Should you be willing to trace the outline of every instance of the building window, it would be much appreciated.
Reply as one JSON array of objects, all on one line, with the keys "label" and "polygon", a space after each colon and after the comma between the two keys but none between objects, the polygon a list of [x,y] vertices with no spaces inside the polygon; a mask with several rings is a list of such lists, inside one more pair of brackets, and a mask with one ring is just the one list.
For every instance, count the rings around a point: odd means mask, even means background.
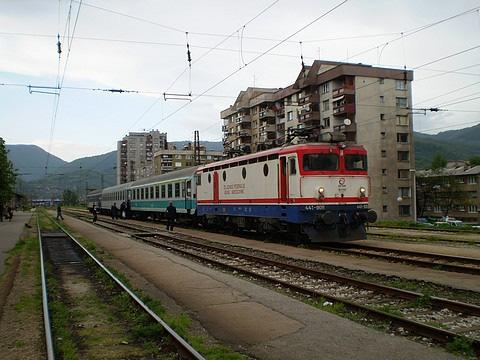
[{"label": "building window", "polygon": [[385,212],[389,211],[388,210],[388,206],[387,205],[383,205],[382,207],[382,211]]},{"label": "building window", "polygon": [[410,216],[410,205],[399,205],[399,215],[402,216]]},{"label": "building window", "polygon": [[293,120],[293,111],[289,111],[288,113],[287,111],[287,121],[289,121]]},{"label": "building window", "polygon": [[407,151],[398,151],[397,154],[397,160],[400,161],[409,161],[409,152]]},{"label": "building window", "polygon": [[384,158],[386,157],[386,150],[381,150],[381,157]]},{"label": "building window", "polygon": [[388,192],[387,186],[382,186],[382,192],[385,194],[389,193]]},{"label": "building window", "polygon": [[408,179],[409,177],[409,170],[407,169],[399,169],[398,172],[398,178],[401,179]]},{"label": "building window", "polygon": [[397,142],[400,143],[408,143],[408,135],[410,134],[406,133],[397,133]]},{"label": "building window", "polygon": [[406,90],[406,81],[404,80],[396,80],[396,90]]},{"label": "building window", "polygon": [[477,180],[476,176],[468,176],[467,180],[468,184],[477,184]]},{"label": "building window", "polygon": [[399,190],[399,197],[406,198],[410,198],[411,195],[410,191],[410,187],[400,187]]},{"label": "building window", "polygon": [[396,97],[396,107],[399,108],[407,108],[408,104],[407,103],[407,98],[403,97]]},{"label": "building window", "polygon": [[328,93],[330,89],[329,88],[329,82],[325,83],[322,86],[322,94]]},{"label": "building window", "polygon": [[387,175],[387,169],[383,168],[382,171],[382,175]]},{"label": "building window", "polygon": [[441,213],[441,206],[437,205],[434,205],[433,210],[435,213]]},{"label": "building window", "polygon": [[172,192],[173,194],[172,188],[172,184],[168,184],[167,187],[167,196],[168,198],[172,198]]},{"label": "building window", "polygon": [[477,205],[468,205],[468,213],[476,213],[478,212]]},{"label": "building window", "polygon": [[328,117],[324,118],[323,119],[323,124],[324,128],[329,128],[330,126],[330,118]]},{"label": "building window", "polygon": [[383,138],[383,140],[386,136],[386,132],[384,131],[383,131],[379,134],[381,134],[381,138]]},{"label": "building window", "polygon": [[379,100],[381,104],[383,104],[385,99],[383,95],[381,96],[379,96]]},{"label": "building window", "polygon": [[396,124],[399,126],[407,126],[409,125],[409,121],[408,116],[404,115],[397,115],[396,118]]},{"label": "building window", "polygon": [[380,120],[384,121],[385,119],[385,115],[386,114],[382,113],[380,115]]},{"label": "building window", "polygon": [[322,105],[323,111],[328,111],[329,109],[329,100],[326,100],[322,102]]}]

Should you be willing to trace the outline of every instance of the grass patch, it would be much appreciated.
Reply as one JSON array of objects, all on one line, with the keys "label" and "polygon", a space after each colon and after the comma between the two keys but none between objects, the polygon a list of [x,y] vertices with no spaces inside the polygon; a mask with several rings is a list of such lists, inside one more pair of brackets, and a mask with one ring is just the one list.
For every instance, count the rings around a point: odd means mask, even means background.
[{"label": "grass patch", "polygon": [[378,310],[385,313],[399,317],[403,317],[404,316],[399,310],[392,306],[388,304],[386,304],[376,307],[376,310]]},{"label": "grass patch", "polygon": [[463,337],[460,336],[455,338],[452,342],[448,343],[446,347],[448,351],[452,353],[469,357],[473,357],[474,353],[473,346],[473,341],[470,339]]},{"label": "grass patch", "polygon": [[431,295],[428,293],[424,293],[423,296],[417,298],[410,301],[408,306],[414,308],[423,308],[430,307],[431,305]]}]

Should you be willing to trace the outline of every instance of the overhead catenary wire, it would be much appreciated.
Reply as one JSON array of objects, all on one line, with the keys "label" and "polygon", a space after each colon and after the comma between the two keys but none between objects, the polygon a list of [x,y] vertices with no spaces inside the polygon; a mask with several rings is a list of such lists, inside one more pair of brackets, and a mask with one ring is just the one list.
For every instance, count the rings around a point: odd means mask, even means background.
[{"label": "overhead catenary wire", "polygon": [[[51,122],[48,152],[45,167],[45,174],[49,173],[48,172],[48,167],[53,139],[56,122],[60,101],[61,89],[62,89],[67,69],[69,59],[75,33],[82,3],[83,0],[80,0],[78,7],[76,16],[73,28],[70,39],[67,41],[68,45],[66,58],[62,76],[57,86],[59,87],[58,93],[55,97],[54,108]],[[70,17],[72,0],[70,4],[69,17]],[[69,23],[69,20],[66,21]]]}]

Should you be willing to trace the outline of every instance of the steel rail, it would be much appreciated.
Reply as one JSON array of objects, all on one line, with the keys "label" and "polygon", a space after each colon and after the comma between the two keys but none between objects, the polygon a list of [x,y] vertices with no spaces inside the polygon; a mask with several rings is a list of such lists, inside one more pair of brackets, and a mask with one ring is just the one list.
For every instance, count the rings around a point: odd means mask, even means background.
[{"label": "steel rail", "polygon": [[162,319],[152,310],[134,293],[125,285],[106,267],[75,238],[72,234],[56,221],[52,219],[52,220],[63,232],[97,264],[116,284],[119,287],[129,295],[135,302],[135,303],[147,313],[164,328],[167,332],[182,350],[193,359],[200,360],[205,360],[205,358],[195,349],[179,335]]},{"label": "steel rail", "polygon": [[48,295],[47,284],[44,266],[45,265],[42,244],[42,237],[41,233],[38,213],[36,214],[37,230],[38,238],[39,242],[40,264],[41,275],[42,291],[42,299],[43,315],[45,334],[45,338],[47,354],[47,360],[54,360],[55,358],[54,350],[53,345],[51,327],[50,316],[48,304]]},{"label": "steel rail", "polygon": [[[444,263],[442,262],[433,262],[430,260],[446,260],[454,262],[456,261],[464,263],[470,262],[474,265],[480,265],[480,259],[445,255],[444,254],[426,253],[405,250],[384,248],[353,244],[338,244],[340,245],[333,246],[319,245],[315,247],[317,249],[344,253],[380,259],[400,263],[405,263],[437,270],[441,270],[476,275],[480,275],[480,267],[476,268],[462,265]],[[362,252],[362,250],[371,251],[396,253],[398,255],[422,257],[431,259],[429,260],[423,260],[404,257],[400,257],[393,255],[366,252]]]}]

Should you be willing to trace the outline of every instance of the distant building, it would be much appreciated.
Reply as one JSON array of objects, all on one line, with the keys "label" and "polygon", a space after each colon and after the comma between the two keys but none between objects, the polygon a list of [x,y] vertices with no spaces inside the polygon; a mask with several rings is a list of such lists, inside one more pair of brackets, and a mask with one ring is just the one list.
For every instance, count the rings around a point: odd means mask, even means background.
[{"label": "distant building", "polygon": [[[158,175],[166,173],[195,165],[194,146],[190,143],[182,149],[178,149],[174,146],[169,147],[169,149],[156,151],[154,155],[154,173]],[[207,150],[204,146],[200,146],[200,160],[201,164],[205,164],[224,159],[223,151]]]},{"label": "distant building", "polygon": [[162,149],[167,149],[167,133],[161,133],[157,130],[153,130],[149,132],[131,132],[117,143],[117,184],[133,181],[148,177],[154,173],[153,154]]},{"label": "distant building", "polygon": [[412,191],[415,165],[411,108],[412,101],[411,84],[414,72],[408,70],[373,67],[368,65],[316,60],[312,65],[304,67],[293,84],[283,89],[269,88],[250,88],[240,92],[234,104],[221,112],[224,147],[227,153],[255,152],[266,148],[278,146],[285,143],[289,133],[296,129],[313,128],[320,134],[336,131],[344,132],[347,141],[363,145],[369,153],[368,167],[371,178],[371,187],[370,206],[377,211],[380,219],[411,218],[415,216],[412,198]]},{"label": "distant building", "polygon": [[416,176],[417,192],[417,207],[419,216],[438,218],[446,216],[453,217],[459,220],[472,223],[480,223],[480,165],[471,167],[466,162],[460,161],[448,162],[446,167],[437,171],[429,170],[418,171]]}]

